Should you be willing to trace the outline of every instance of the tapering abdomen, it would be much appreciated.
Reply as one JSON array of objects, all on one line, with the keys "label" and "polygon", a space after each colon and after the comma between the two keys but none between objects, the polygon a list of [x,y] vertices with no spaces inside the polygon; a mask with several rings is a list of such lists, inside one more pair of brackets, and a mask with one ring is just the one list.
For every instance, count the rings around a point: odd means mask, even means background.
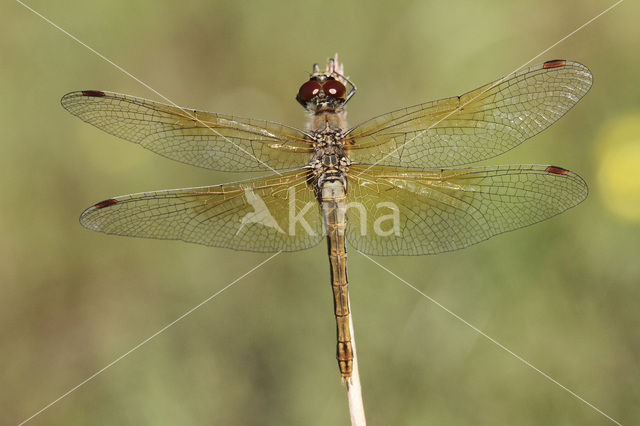
[{"label": "tapering abdomen", "polygon": [[346,222],[346,193],[345,188],[341,182],[337,180],[323,183],[320,200],[327,233],[328,248],[331,276],[331,282],[334,300],[334,308],[337,330],[337,358],[343,382],[351,377],[353,366],[353,356],[349,323],[349,304],[348,299],[345,238]]}]

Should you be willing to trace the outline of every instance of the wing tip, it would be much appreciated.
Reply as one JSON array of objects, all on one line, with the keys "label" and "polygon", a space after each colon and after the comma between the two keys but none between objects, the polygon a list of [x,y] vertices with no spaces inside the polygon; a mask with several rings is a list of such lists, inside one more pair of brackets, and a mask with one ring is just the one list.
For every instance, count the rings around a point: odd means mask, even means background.
[{"label": "wing tip", "polygon": [[98,90],[82,90],[80,91],[75,91],[67,93],[60,98],[60,102],[63,107],[71,112],[69,109],[70,105],[72,105],[77,98],[82,97],[89,97],[98,98],[107,96],[106,92]]},{"label": "wing tip", "polygon": [[554,60],[549,60],[537,66],[540,69],[550,70],[551,69],[567,67],[572,67],[581,69],[584,73],[588,74],[589,78],[592,79],[592,75],[591,72],[587,66],[579,62],[574,61],[565,59],[552,59]]},{"label": "wing tip", "polygon": [[101,231],[100,226],[90,220],[93,216],[92,214],[99,210],[118,204],[119,200],[114,198],[110,198],[96,203],[82,212],[79,218],[79,221],[82,226],[88,229],[96,231]]},{"label": "wing tip", "polygon": [[570,208],[575,206],[579,204],[587,198],[589,193],[589,187],[585,180],[578,174],[562,167],[553,165],[549,165],[545,167],[544,171],[548,173],[563,176],[573,181],[579,188],[576,187],[576,191],[581,191],[576,203],[569,207]]}]

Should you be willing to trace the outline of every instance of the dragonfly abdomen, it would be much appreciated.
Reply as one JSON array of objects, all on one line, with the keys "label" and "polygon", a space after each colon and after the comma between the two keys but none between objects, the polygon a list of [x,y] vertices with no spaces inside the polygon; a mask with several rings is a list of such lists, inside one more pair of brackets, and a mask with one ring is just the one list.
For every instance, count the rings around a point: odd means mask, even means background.
[{"label": "dragonfly abdomen", "polygon": [[345,237],[346,223],[346,193],[345,186],[341,180],[327,180],[322,186],[320,199],[327,235],[328,251],[330,266],[331,282],[334,301],[334,311],[336,319],[337,339],[337,359],[343,382],[351,378],[353,367],[353,355],[349,322],[349,315],[348,282],[347,278]]}]

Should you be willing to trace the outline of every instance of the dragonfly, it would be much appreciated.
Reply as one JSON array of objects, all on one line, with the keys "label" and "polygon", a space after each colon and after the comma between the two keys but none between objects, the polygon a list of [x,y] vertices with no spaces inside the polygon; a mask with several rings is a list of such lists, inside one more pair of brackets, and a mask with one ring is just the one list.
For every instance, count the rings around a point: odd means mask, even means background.
[{"label": "dragonfly", "polygon": [[586,66],[569,60],[552,60],[519,71],[461,95],[395,110],[349,128],[344,107],[358,89],[345,74],[336,54],[323,69],[315,63],[307,81],[301,85],[295,98],[309,116],[305,130],[274,122],[188,109],[107,91],[89,90],[70,92],[61,98],[62,106],[72,114],[102,130],[171,159],[207,169],[240,172],[274,172],[265,177],[217,185],[139,193],[110,198],[92,205],[81,214],[80,223],[90,230],[125,236],[176,240],[243,251],[266,252],[296,251],[314,247],[326,238],[337,333],[337,360],[342,381],[348,383],[354,371],[348,290],[346,244],[367,255],[429,255],[465,248],[491,237],[548,219],[580,203],[587,197],[587,184],[578,174],[556,165],[519,165],[473,166],[468,165],[502,154],[549,127],[577,103],[591,88],[592,75]]}]

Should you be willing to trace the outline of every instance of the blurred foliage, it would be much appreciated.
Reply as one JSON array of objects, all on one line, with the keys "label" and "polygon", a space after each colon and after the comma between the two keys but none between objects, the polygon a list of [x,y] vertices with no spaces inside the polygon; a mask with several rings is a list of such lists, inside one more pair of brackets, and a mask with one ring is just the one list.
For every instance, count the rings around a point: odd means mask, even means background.
[{"label": "blurred foliage", "polygon": [[[249,176],[210,172],[175,163],[103,133],[67,114],[57,102],[64,93],[80,89],[104,89],[157,99],[154,94],[17,3],[2,2],[0,32],[0,195],[0,297],[2,386],[0,390],[0,424],[17,424],[267,257],[174,242],[119,238],[85,231],[76,221],[80,212],[92,203],[116,194],[226,182]],[[337,52],[360,90],[349,106],[351,124],[392,109],[464,92],[512,71],[611,4],[603,1],[475,1],[171,2],[49,2],[34,0],[29,5],[180,105],[304,125],[304,116],[293,97],[312,66]],[[638,2],[626,2],[534,61],[567,57],[587,64],[595,76],[593,89],[572,111],[549,130],[491,163],[553,163],[578,171],[590,185],[591,195],[581,206],[547,222],[498,237],[465,250],[438,256],[378,259],[383,264],[622,423],[640,423],[640,277],[639,186],[640,74]],[[334,357],[334,323],[325,247],[279,256],[36,417],[31,424],[319,424],[348,424],[347,404]],[[607,424],[605,418],[352,251],[349,256],[351,292],[365,405],[371,425],[472,424]]]}]

